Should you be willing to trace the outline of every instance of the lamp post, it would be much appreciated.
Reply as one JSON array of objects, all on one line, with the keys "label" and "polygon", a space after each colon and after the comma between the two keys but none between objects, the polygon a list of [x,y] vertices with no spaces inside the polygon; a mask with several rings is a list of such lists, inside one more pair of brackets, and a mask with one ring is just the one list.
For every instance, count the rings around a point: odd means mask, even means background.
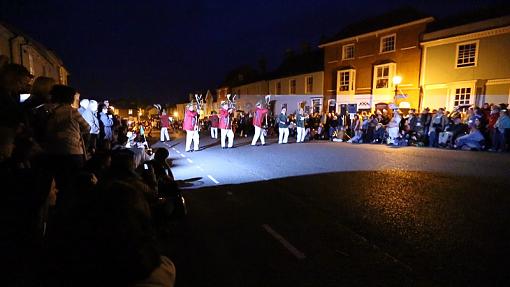
[{"label": "lamp post", "polygon": [[402,81],[402,77],[397,75],[393,77],[393,83],[395,87],[394,96],[394,102],[396,105],[396,101],[398,93],[398,86]]}]

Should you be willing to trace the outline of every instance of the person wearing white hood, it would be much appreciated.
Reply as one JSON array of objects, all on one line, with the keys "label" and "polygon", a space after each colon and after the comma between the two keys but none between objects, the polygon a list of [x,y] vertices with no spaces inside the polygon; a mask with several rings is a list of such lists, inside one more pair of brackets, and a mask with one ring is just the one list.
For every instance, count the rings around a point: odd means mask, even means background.
[{"label": "person wearing white hood", "polygon": [[87,109],[89,105],[90,101],[87,99],[82,99],[79,104],[81,106],[78,108],[78,112],[83,116],[83,114]]},{"label": "person wearing white hood", "polygon": [[98,104],[96,100],[90,100],[88,104],[88,108],[82,113],[82,117],[86,120],[90,127],[90,134],[87,146],[88,151],[92,154],[95,152],[97,139],[99,135],[100,127],[98,117],[97,118]]}]

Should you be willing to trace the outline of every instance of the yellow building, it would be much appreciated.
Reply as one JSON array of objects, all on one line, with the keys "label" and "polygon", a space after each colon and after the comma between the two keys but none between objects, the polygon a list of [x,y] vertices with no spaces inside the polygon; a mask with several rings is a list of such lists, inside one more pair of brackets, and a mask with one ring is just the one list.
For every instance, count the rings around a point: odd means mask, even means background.
[{"label": "yellow building", "polygon": [[0,23],[0,55],[3,55],[9,58],[9,62],[25,66],[34,77],[44,76],[52,78],[58,83],[66,85],[68,84],[69,73],[63,64],[62,60],[53,52],[45,47],[41,44],[17,29],[5,23]]},{"label": "yellow building", "polygon": [[481,105],[485,103],[493,103],[497,104],[510,102],[510,15],[501,17],[438,29],[425,34],[421,44],[423,48],[420,84],[423,88],[422,107],[438,108],[444,107],[450,110],[456,106]]}]

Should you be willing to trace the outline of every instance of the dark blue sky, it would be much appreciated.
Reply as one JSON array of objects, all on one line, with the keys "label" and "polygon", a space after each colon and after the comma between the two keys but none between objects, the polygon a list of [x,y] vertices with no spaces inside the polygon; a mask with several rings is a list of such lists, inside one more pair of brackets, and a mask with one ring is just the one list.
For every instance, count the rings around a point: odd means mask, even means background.
[{"label": "dark blue sky", "polygon": [[322,35],[331,36],[345,25],[407,4],[427,13],[441,16],[482,7],[493,1],[440,1],[434,0],[424,1],[329,1],[323,0],[219,1],[126,0],[122,1],[0,0],[0,19],[18,27],[59,55],[71,73],[71,84],[81,91],[84,98],[125,98],[144,97],[166,102],[180,102],[185,100],[187,92],[198,90],[215,89],[228,71],[242,64],[256,64],[261,57],[265,57],[269,68],[275,68],[280,62],[287,47],[298,51],[305,41],[316,47]]}]

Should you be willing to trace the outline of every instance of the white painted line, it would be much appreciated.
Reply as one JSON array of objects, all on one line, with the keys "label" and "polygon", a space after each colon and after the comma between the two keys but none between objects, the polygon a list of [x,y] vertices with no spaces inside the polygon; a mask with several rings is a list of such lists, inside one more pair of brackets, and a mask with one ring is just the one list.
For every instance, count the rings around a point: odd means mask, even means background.
[{"label": "white painted line", "polygon": [[175,147],[171,148],[176,151],[177,151]]},{"label": "white painted line", "polygon": [[210,175],[208,175],[208,178],[212,180],[215,184],[219,184],[220,182],[215,179],[215,178]]},{"label": "white painted line", "polygon": [[181,152],[177,150],[175,151],[179,154],[181,154]]},{"label": "white painted line", "polygon": [[193,163],[193,161],[192,160],[188,158],[187,160],[189,163]]},{"label": "white painted line", "polygon": [[300,251],[296,248],[282,236],[271,228],[268,224],[263,224],[262,227],[270,234],[282,244],[290,253],[296,257],[296,258],[301,260],[306,258],[305,254]]},{"label": "white painted line", "polygon": [[185,158],[185,155],[184,154],[180,154],[181,157]]}]

